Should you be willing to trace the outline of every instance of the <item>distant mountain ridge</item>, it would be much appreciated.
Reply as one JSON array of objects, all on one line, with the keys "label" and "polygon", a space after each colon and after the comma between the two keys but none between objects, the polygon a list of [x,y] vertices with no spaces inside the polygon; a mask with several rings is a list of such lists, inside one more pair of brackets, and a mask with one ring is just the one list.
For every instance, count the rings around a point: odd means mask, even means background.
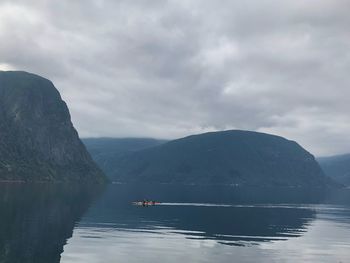
[{"label": "distant mountain ridge", "polygon": [[[265,186],[278,186],[297,187],[306,186],[321,187],[334,184],[331,180],[325,175],[313,156],[294,141],[290,141],[281,137],[262,133],[237,130],[214,132],[190,136],[180,139],[167,142],[151,147],[120,155],[110,166],[107,174],[112,180],[122,182],[182,183],[187,184],[223,184]],[[92,151],[88,145],[88,150]]]},{"label": "distant mountain ridge", "polygon": [[341,155],[337,155],[328,157],[321,157],[317,158],[317,160],[327,176],[331,177],[331,178],[340,183],[350,186],[350,154],[345,154]]},{"label": "distant mountain ridge", "polygon": [[71,121],[69,111],[65,103],[51,81],[36,75],[25,72],[15,71],[0,71],[0,180],[18,181],[85,181],[102,182],[106,179],[103,173],[93,161],[80,139]]},{"label": "distant mountain ridge", "polygon": [[116,162],[117,164],[122,156],[147,148],[159,145],[168,141],[164,140],[161,140],[149,138],[100,138],[83,138],[82,141],[85,145],[94,160],[108,176],[114,173]]}]

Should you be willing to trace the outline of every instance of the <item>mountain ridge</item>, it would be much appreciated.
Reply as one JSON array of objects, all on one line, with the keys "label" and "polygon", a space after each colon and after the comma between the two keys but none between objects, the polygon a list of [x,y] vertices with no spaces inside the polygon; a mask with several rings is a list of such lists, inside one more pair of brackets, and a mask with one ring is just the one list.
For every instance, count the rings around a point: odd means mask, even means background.
[{"label": "mountain ridge", "polygon": [[192,135],[123,155],[115,162],[113,167],[108,174],[111,180],[123,182],[140,182],[173,183],[204,184],[262,185],[275,185],[296,187],[308,185],[321,186],[332,185],[331,180],[326,177],[313,156],[294,141],[288,140],[280,136],[263,133],[240,130],[229,130],[218,132],[212,132],[196,135]]},{"label": "mountain ridge", "polygon": [[340,183],[345,185],[350,186],[350,154],[340,154],[342,155],[337,155],[325,157],[318,157],[317,160],[321,167],[324,171],[326,175],[330,177],[334,180]]},{"label": "mountain ridge", "polygon": [[112,174],[114,170],[114,163],[119,161],[122,156],[128,153],[137,151],[146,148],[158,145],[167,142],[166,140],[162,140],[150,138],[119,138],[101,137],[99,138],[82,138],[82,142],[84,143],[90,154],[94,160],[107,175]]}]

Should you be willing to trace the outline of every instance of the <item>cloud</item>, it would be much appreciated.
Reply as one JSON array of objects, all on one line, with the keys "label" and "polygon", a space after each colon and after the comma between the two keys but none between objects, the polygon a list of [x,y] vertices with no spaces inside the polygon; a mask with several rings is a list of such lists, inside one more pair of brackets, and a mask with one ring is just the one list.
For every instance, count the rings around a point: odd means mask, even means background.
[{"label": "cloud", "polygon": [[0,4],[0,68],[25,70],[45,76],[53,81],[70,107],[73,121],[81,136],[142,136],[164,138],[174,138],[205,131],[235,128],[271,132],[295,140],[317,155],[350,152],[350,106],[349,99],[350,95],[348,71],[350,65],[349,2],[344,0],[296,1],[289,0],[235,1],[190,0],[186,1],[136,1],[88,0],[84,1],[52,0],[3,0]]}]

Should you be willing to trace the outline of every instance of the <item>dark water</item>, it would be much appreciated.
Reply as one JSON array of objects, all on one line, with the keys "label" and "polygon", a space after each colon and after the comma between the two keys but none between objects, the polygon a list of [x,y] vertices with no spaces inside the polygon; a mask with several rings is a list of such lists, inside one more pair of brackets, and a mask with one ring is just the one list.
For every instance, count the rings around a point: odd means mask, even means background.
[{"label": "dark water", "polygon": [[[304,189],[243,189],[231,187],[207,187],[164,185],[160,186],[140,185],[110,185],[105,188],[56,185],[0,185],[0,262],[22,263],[29,262],[80,262],[222,262],[350,262],[350,190],[327,191]],[[154,199],[162,202],[161,206],[141,207],[131,205],[132,201],[144,198]]]}]

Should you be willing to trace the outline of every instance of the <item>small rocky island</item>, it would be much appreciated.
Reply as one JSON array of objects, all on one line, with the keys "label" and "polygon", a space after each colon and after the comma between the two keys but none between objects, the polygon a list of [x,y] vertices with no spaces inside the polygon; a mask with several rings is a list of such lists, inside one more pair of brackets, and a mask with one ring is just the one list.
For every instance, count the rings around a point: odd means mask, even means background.
[{"label": "small rocky island", "polygon": [[13,71],[0,71],[0,181],[75,181],[104,182],[107,178],[94,162],[80,140],[77,132],[73,126],[67,106],[54,86],[51,81],[36,75],[25,72]]}]

